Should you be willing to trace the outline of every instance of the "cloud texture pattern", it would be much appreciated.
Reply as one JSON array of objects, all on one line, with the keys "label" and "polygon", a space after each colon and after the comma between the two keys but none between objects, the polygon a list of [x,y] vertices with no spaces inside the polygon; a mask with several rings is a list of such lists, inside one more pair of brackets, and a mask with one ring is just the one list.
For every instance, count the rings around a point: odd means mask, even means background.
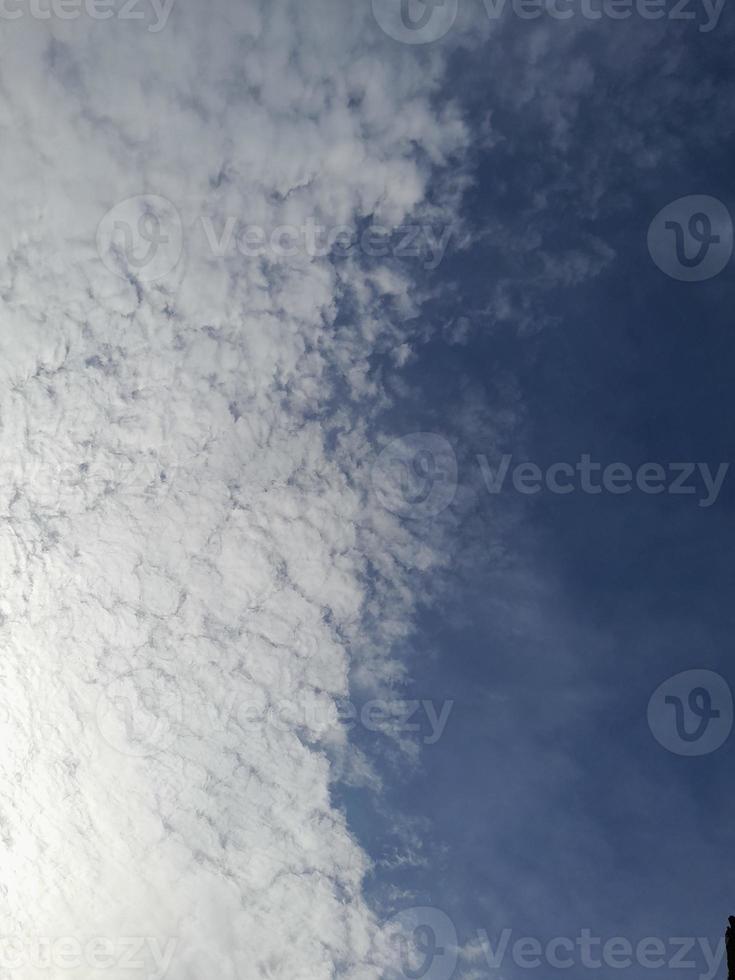
[{"label": "cloud texture pattern", "polygon": [[[370,359],[409,343],[417,308],[410,269],[350,257],[214,254],[202,220],[219,233],[230,217],[269,228],[315,220],[328,227],[371,219],[393,228],[417,214],[436,218],[451,201],[429,193],[434,174],[462,151],[467,136],[455,111],[432,102],[444,68],[436,53],[417,58],[385,42],[362,5],[326,0],[270,3],[178,0],[163,30],[148,30],[155,20],[21,19],[3,24],[0,92],[2,227],[0,233],[1,351],[0,634],[3,638],[0,933],[13,939],[14,970],[5,949],[6,976],[37,980],[73,961],[75,979],[169,976],[173,980],[373,980],[390,974],[392,948],[361,892],[368,861],[330,797],[334,760],[349,754],[334,704],[354,679],[384,689],[401,679],[390,649],[410,630],[414,598],[407,569],[429,568],[439,557],[370,492],[370,464],[377,450],[371,421],[387,399]],[[181,255],[166,274],[150,281],[120,253],[98,254],[98,225],[111,208],[142,195],[163,198],[180,221]],[[258,723],[270,709],[279,723]]]}]

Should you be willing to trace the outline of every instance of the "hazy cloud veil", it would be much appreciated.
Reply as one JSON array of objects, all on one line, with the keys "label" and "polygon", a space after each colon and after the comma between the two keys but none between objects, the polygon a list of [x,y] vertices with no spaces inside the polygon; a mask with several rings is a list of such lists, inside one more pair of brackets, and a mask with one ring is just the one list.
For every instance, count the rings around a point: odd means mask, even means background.
[{"label": "hazy cloud veil", "polygon": [[[349,674],[389,686],[401,670],[390,661],[391,644],[410,628],[412,597],[405,569],[427,567],[436,559],[404,522],[381,507],[370,488],[370,464],[379,448],[368,436],[371,412],[385,400],[368,359],[410,342],[406,324],[415,312],[410,267],[297,253],[247,258],[234,249],[216,255],[203,225],[220,234],[229,218],[264,226],[353,224],[369,217],[391,228],[417,215],[439,218],[452,193],[428,195],[433,173],[464,148],[465,134],[457,115],[431,103],[443,69],[438,53],[411,55],[379,33],[366,5],[328,1],[178,0],[162,28],[151,6],[140,20],[24,16],[1,25],[0,93],[2,226],[0,232],[2,439],[0,606],[3,754],[0,793],[2,935],[15,937],[24,980],[46,976],[44,943],[62,937],[86,945],[76,978],[168,975],[175,980],[374,978],[385,976],[390,951],[360,893],[367,860],[329,800],[329,754],[340,750],[333,699],[348,692]],[[105,247],[104,215],[150,218],[141,195],[163,200],[168,268],[153,278]],[[251,708],[279,704],[279,725],[249,725]],[[126,967],[118,946],[129,938]]]}]

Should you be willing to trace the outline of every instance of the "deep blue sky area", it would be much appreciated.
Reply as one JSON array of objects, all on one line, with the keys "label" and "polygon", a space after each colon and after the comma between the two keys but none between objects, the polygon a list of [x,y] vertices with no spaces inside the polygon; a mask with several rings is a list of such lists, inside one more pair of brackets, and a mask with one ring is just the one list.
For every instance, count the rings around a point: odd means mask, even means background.
[{"label": "deep blue sky area", "polygon": [[[715,502],[700,507],[703,493],[648,495],[635,488],[628,493],[519,494],[510,482],[496,495],[484,490],[476,456],[484,453],[495,468],[502,454],[546,468],[588,454],[600,464],[707,463],[713,472],[732,459],[735,259],[708,281],[678,282],[657,267],[647,249],[647,227],[661,207],[686,195],[711,194],[735,214],[733,132],[732,13],[726,10],[718,30],[705,36],[676,25],[589,24],[573,41],[556,34],[540,56],[550,74],[521,106],[511,81],[534,73],[523,61],[523,22],[455,60],[453,93],[480,134],[462,217],[473,244],[447,256],[434,277],[453,288],[449,300],[428,301],[422,313],[427,332],[405,374],[413,393],[397,401],[389,419],[397,434],[436,431],[451,441],[459,462],[459,490],[452,509],[451,570],[428,595],[415,645],[410,696],[454,700],[453,714],[439,742],[424,747],[421,768],[391,789],[391,803],[415,822],[425,864],[391,871],[391,882],[418,901],[388,890],[379,869],[373,885],[395,909],[418,903],[439,907],[452,917],[462,946],[484,929],[492,939],[508,926],[516,937],[577,937],[583,927],[604,938],[707,936],[716,944],[735,905],[735,875],[732,870],[733,740],[704,755],[686,758],[656,742],[647,721],[648,699],[666,678],[686,670],[713,670],[733,686],[735,472],[728,472]],[[498,973],[466,951],[455,975],[516,977],[529,973],[507,959]],[[361,820],[373,857],[390,848],[390,824]],[[556,93],[569,101],[563,138],[556,138],[546,109]],[[570,91],[573,58],[583,59],[595,80]],[[589,974],[578,962],[567,971],[538,967],[535,975]],[[598,269],[571,259],[572,254],[605,256]],[[683,977],[707,974],[701,951]],[[635,967],[610,972],[639,977],[658,971]],[[458,341],[450,328],[462,317],[467,330]],[[440,978],[443,965],[435,963],[424,975]]]}]

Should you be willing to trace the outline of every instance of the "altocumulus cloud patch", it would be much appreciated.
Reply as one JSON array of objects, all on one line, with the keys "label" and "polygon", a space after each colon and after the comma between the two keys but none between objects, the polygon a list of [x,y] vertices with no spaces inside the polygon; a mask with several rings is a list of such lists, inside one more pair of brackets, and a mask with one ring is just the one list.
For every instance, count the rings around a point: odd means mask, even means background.
[{"label": "altocumulus cloud patch", "polygon": [[[114,271],[100,259],[96,239],[100,222],[122,202],[148,198],[171,201],[186,228],[204,199],[214,219],[237,213],[266,227],[316,220],[325,226],[350,225],[369,215],[389,229],[425,213],[431,174],[429,166],[463,150],[465,130],[451,108],[438,117],[431,101],[443,63],[406,65],[365,12],[332,2],[262,4],[224,3],[214,11],[180,2],[157,33],[123,21],[16,19],[0,71],[3,117],[14,121],[2,162],[0,252],[3,479],[0,483],[3,768],[0,802],[5,849],[1,910],[3,934],[25,942],[24,979],[49,975],[36,953],[42,938],[69,939],[82,978],[101,977],[113,962],[124,976],[174,976],[178,979],[382,977],[395,953],[361,894],[368,862],[331,801],[327,736],[334,749],[331,703],[348,695],[348,674],[363,667],[378,692],[391,686],[389,650],[410,626],[413,601],[402,570],[439,560],[374,495],[369,474],[375,450],[366,432],[380,393],[368,377],[367,359],[378,343],[398,347],[407,337],[401,321],[415,310],[409,273],[306,255],[246,262],[239,253],[219,258],[187,239],[182,259],[145,276],[122,244]],[[264,705],[291,700],[306,707],[293,727],[212,724],[213,710],[232,699]],[[348,290],[355,306],[347,332],[334,327],[340,299]],[[144,951],[121,972],[122,940]],[[410,141],[397,113],[408,101],[413,105]],[[336,377],[349,397],[334,410]],[[451,201],[433,195],[432,220]]]}]

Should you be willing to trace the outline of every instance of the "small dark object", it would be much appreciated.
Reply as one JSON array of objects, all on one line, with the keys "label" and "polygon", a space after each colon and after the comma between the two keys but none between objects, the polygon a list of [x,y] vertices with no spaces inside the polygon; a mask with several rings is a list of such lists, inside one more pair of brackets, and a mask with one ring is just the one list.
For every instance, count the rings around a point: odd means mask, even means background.
[{"label": "small dark object", "polygon": [[735,916],[728,916],[729,925],[726,930],[725,938],[728,972],[728,980],[735,980]]}]

